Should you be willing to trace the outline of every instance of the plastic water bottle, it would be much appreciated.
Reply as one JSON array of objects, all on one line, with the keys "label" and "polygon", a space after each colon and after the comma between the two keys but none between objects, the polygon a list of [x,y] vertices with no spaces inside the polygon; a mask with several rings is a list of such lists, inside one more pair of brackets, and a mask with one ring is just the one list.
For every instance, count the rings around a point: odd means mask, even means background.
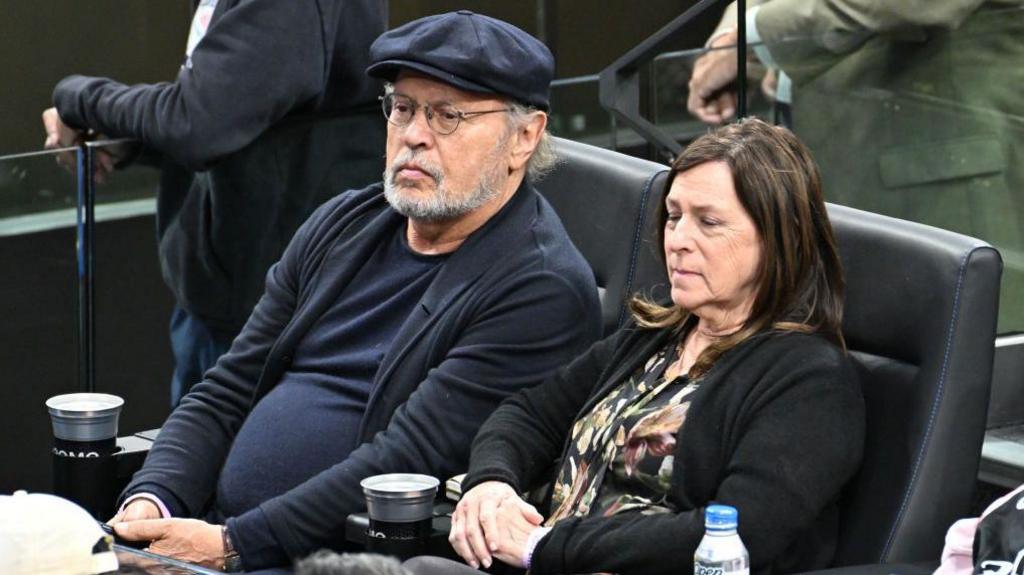
[{"label": "plastic water bottle", "polygon": [[705,534],[696,551],[694,558],[694,575],[749,575],[749,555],[737,532],[738,522],[738,512],[734,507],[726,505],[710,505],[705,510]]}]

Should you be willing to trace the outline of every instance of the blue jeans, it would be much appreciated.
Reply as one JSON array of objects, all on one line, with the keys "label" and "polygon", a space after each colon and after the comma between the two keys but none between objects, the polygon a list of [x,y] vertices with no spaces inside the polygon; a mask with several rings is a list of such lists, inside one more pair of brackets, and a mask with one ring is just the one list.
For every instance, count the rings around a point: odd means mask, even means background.
[{"label": "blue jeans", "polygon": [[231,341],[216,338],[200,320],[176,305],[170,319],[170,337],[175,366],[171,384],[171,404],[172,410],[194,384],[202,380],[204,373],[216,363],[217,359],[229,349]]}]

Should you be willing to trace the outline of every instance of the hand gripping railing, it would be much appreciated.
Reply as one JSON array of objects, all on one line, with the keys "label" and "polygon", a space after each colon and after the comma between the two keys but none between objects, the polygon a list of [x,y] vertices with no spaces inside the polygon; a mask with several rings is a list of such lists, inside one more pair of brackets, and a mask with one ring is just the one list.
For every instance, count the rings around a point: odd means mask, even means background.
[{"label": "hand gripping railing", "polygon": [[[695,17],[722,0],[701,0],[648,38],[630,50],[602,71],[599,76],[599,101],[603,107],[670,158],[682,151],[682,146],[666,132],[640,114],[640,71],[642,66],[652,61],[657,55],[665,50],[665,45],[679,35]],[[737,118],[746,116],[746,33],[744,24],[746,15],[745,0],[737,0],[737,58],[738,62],[737,95]]]}]

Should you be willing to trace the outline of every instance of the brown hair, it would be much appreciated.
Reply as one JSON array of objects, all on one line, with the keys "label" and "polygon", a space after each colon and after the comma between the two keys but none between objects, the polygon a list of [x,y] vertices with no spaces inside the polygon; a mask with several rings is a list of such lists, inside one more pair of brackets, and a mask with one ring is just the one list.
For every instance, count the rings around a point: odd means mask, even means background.
[{"label": "brown hair", "polygon": [[[769,330],[820,333],[845,349],[841,331],[844,283],[833,231],[825,208],[818,170],[807,148],[787,129],[771,125],[757,119],[745,119],[713,131],[695,140],[674,161],[665,189],[666,196],[677,174],[707,162],[723,162],[729,167],[739,201],[756,225],[764,250],[757,276],[757,289],[750,315],[740,329],[709,346],[696,361],[690,374],[704,374],[721,354],[757,333]],[[629,302],[633,317],[641,327],[681,329],[690,317],[689,311],[674,304],[663,306],[637,295]],[[663,245],[667,211],[663,202],[659,215],[659,245]]]}]

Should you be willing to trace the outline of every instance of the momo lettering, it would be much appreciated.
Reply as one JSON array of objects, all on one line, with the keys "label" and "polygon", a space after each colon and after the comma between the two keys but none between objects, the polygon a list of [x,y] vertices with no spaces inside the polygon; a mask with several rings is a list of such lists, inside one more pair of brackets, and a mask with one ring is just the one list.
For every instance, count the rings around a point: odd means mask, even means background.
[{"label": "momo lettering", "polygon": [[86,452],[82,451],[72,451],[56,448],[52,448],[52,454],[62,457],[77,458],[100,458],[100,453],[93,451]]}]

